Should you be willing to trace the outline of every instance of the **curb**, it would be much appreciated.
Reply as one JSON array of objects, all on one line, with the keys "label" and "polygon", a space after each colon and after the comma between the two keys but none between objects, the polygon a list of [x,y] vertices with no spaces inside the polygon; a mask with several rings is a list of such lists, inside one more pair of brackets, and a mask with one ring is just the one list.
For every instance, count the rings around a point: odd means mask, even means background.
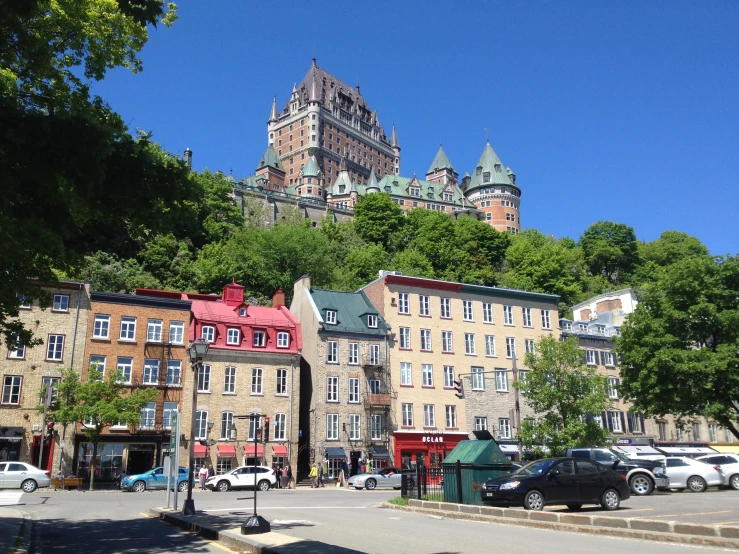
[{"label": "curb", "polygon": [[536,528],[612,536],[673,543],[734,548],[739,548],[739,526],[689,524],[672,521],[660,521],[636,518],[618,518],[577,514],[529,511],[521,509],[502,508],[427,501],[408,499],[408,506],[400,506],[388,503],[383,503],[382,508],[444,516],[449,518],[524,526]]}]

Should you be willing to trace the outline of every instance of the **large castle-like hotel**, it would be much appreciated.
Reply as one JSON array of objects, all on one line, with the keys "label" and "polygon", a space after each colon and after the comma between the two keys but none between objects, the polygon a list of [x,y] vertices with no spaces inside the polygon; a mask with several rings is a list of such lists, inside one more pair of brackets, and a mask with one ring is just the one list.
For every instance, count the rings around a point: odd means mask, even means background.
[{"label": "large castle-like hotel", "polygon": [[394,123],[389,139],[381,124],[377,112],[370,109],[357,87],[351,87],[318,66],[315,58],[300,84],[294,85],[289,100],[280,112],[274,97],[267,127],[268,145],[254,175],[238,184],[245,189],[279,194],[342,210],[351,210],[363,195],[386,191],[404,211],[418,207],[446,212],[455,218],[465,214],[485,221],[500,231],[518,232],[520,228],[520,189],[516,183],[516,177],[510,167],[505,167],[489,143],[485,145],[471,176],[466,172],[461,180],[441,145],[423,179],[401,176],[401,151]]}]

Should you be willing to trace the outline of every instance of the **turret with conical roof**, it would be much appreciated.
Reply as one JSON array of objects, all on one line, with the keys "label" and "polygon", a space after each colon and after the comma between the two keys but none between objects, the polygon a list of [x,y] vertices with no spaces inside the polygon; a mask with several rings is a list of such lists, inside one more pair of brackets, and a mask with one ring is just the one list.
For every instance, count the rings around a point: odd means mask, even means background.
[{"label": "turret with conical roof", "polygon": [[273,98],[273,101],[270,115],[269,122],[274,122],[278,120],[278,113],[276,99],[276,94]]},{"label": "turret with conical roof", "polygon": [[370,170],[370,176],[366,188],[366,193],[379,193],[380,191],[379,183],[376,176],[373,165]]},{"label": "turret with conical roof", "polygon": [[441,144],[440,145],[439,149],[426,175],[428,181],[446,184],[457,184],[457,180],[458,176]]},{"label": "turret with conical roof", "polygon": [[397,134],[394,121],[392,127],[391,140],[391,144],[394,154],[394,158],[393,162],[394,170],[395,175],[400,175],[400,151],[401,149],[398,141]]},{"label": "turret with conical roof", "polygon": [[267,184],[261,185],[269,190],[283,192],[285,184],[285,170],[272,144],[270,143],[260,161],[255,173],[257,180]]}]

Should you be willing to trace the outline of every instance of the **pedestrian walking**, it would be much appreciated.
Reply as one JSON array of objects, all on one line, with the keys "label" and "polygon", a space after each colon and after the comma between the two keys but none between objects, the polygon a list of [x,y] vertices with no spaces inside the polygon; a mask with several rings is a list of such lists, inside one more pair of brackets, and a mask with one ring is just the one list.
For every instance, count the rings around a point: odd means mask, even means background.
[{"label": "pedestrian walking", "polygon": [[309,475],[309,476],[311,480],[311,488],[317,488],[317,483],[318,473],[317,468],[315,463],[314,463],[311,468]]},{"label": "pedestrian walking", "polygon": [[293,476],[292,469],[290,464],[287,464],[285,472],[287,480],[287,487],[288,489],[293,488],[295,488],[295,484]]},{"label": "pedestrian walking", "polygon": [[213,466],[211,465],[210,464],[208,471],[208,478],[215,476],[215,471]]},{"label": "pedestrian walking", "polygon": [[318,487],[324,487],[323,480],[324,468],[323,470],[323,465],[322,463],[318,465],[317,473]]},{"label": "pedestrian walking", "polygon": [[283,488],[282,484],[282,480],[283,474],[282,466],[278,465],[276,471],[276,477],[277,479],[276,486],[278,489]]},{"label": "pedestrian walking", "polygon": [[206,489],[205,488],[205,483],[208,476],[208,469],[204,463],[198,473],[199,479],[199,488],[202,490]]},{"label": "pedestrian walking", "polygon": [[362,474],[366,473],[366,465],[365,461],[362,461],[361,466],[361,472]]}]

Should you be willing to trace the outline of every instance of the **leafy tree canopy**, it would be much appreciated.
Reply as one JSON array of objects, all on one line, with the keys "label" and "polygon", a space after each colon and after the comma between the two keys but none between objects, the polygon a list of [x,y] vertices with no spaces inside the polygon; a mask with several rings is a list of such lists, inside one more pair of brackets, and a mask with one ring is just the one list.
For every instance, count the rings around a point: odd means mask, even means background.
[{"label": "leafy tree canopy", "polygon": [[394,203],[389,194],[385,193],[364,195],[354,208],[354,224],[358,235],[367,242],[380,244],[388,251],[392,250],[391,239],[404,225],[404,219],[402,211],[398,205]]},{"label": "leafy tree canopy", "polygon": [[585,260],[592,275],[602,275],[610,282],[614,284],[626,278],[638,263],[638,245],[634,229],[626,225],[607,221],[598,221],[589,227],[581,237],[580,242],[585,256]]}]

